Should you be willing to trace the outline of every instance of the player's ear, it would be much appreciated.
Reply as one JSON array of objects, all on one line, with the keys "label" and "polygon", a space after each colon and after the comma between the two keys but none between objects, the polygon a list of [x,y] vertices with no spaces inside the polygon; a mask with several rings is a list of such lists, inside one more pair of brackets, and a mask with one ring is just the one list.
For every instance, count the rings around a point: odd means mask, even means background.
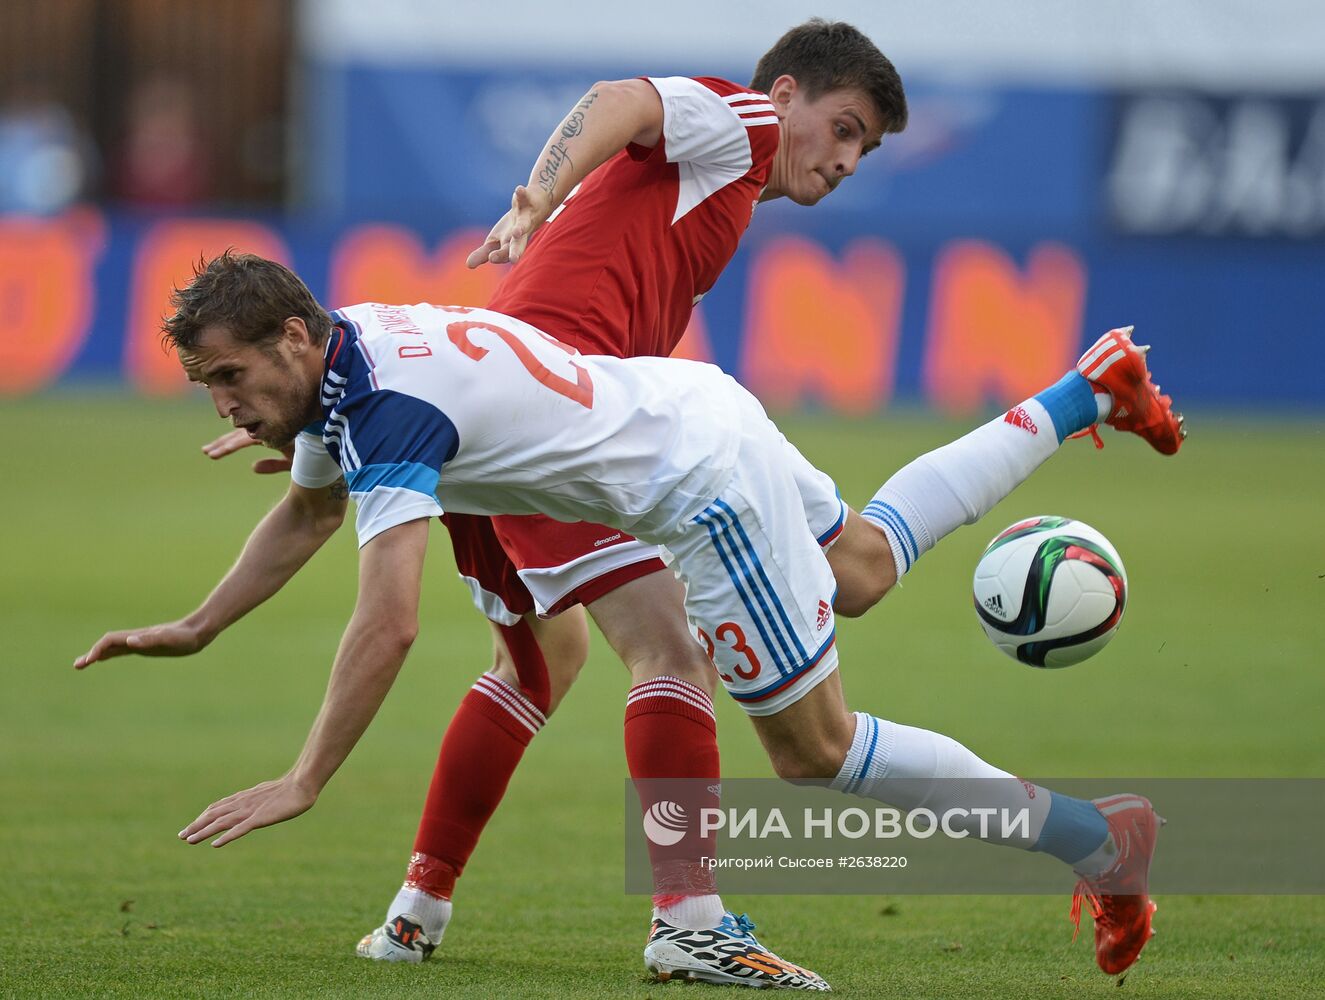
[{"label": "player's ear", "polygon": [[282,335],[293,353],[297,355],[303,353],[313,347],[311,335],[303,319],[299,317],[289,317],[284,322],[282,328]]},{"label": "player's ear", "polygon": [[768,91],[768,95],[776,107],[781,111],[785,111],[799,87],[798,83],[794,77],[788,74],[783,74],[775,79]]}]

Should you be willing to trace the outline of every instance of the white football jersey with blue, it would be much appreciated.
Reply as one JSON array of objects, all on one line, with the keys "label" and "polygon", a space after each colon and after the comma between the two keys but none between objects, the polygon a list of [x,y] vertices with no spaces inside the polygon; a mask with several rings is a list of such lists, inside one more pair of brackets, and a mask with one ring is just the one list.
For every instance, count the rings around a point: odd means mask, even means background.
[{"label": "white football jersey with blue", "polygon": [[714,366],[672,359],[585,357],[525,323],[488,310],[420,304],[405,306],[364,303],[334,312],[322,388],[323,421],[297,437],[293,479],[307,488],[327,485],[343,474],[356,501],[359,544],[400,523],[449,511],[480,514],[544,513],[564,521],[588,520],[611,524],[649,541],[661,542],[675,525],[713,498],[730,477],[740,437],[739,385]]}]

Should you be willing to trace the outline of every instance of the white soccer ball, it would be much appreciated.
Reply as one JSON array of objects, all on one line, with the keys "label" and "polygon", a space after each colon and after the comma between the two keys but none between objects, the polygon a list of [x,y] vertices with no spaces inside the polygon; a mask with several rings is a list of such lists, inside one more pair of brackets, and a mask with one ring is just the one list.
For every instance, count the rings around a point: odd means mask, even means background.
[{"label": "white soccer ball", "polygon": [[975,608],[987,636],[1005,654],[1033,667],[1056,668],[1075,664],[1098,652],[1118,630],[1127,601],[1127,580],[1124,566],[1115,548],[1104,535],[1083,522],[1059,516],[1037,516],[1017,522],[995,536],[983,554],[975,570],[973,592]]}]

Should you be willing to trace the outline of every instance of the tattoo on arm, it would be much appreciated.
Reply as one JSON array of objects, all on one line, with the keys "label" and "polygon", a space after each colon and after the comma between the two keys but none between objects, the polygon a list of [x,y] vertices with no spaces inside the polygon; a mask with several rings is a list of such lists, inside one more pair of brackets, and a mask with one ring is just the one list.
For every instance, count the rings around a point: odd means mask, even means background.
[{"label": "tattoo on arm", "polygon": [[330,498],[339,501],[344,501],[348,499],[349,495],[348,485],[343,477],[331,485],[328,492]]},{"label": "tattoo on arm", "polygon": [[550,195],[554,193],[557,177],[562,165],[569,162],[573,170],[574,163],[566,148],[569,141],[583,132],[585,111],[597,100],[598,92],[593,90],[581,100],[563,122],[560,127],[557,140],[549,147],[547,157],[537,175],[539,187]]}]

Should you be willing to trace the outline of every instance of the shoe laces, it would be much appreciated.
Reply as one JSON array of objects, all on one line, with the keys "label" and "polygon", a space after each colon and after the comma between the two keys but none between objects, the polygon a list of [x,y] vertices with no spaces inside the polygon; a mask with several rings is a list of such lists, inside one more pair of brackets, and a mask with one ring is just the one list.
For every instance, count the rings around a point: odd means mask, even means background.
[{"label": "shoe laces", "polygon": [[1111,922],[1102,896],[1095,888],[1097,882],[1103,883],[1107,872],[1120,870],[1130,858],[1132,850],[1132,838],[1129,832],[1124,832],[1121,837],[1111,831],[1118,853],[1113,863],[1106,872],[1096,876],[1081,875],[1074,889],[1072,903],[1069,916],[1074,925],[1073,942],[1079,934],[1081,913],[1083,900],[1088,904],[1093,919],[1097,924],[1102,921],[1107,925]]},{"label": "shoe laces", "polygon": [[1104,448],[1104,443],[1098,431],[1098,424],[1092,424],[1091,426],[1068,436],[1068,439],[1075,439],[1085,437],[1091,437],[1094,441],[1096,449],[1100,450]]},{"label": "shoe laces", "polygon": [[727,929],[736,936],[752,936],[757,925],[744,913],[737,915],[728,913],[723,923],[728,925]]},{"label": "shoe laces", "polygon": [[1078,880],[1074,889],[1070,913],[1070,919],[1074,925],[1074,931],[1072,941],[1075,942],[1079,934],[1082,905],[1084,900],[1088,905],[1093,919],[1098,922],[1104,915],[1105,909],[1101,899],[1087,878],[1083,877]]}]

